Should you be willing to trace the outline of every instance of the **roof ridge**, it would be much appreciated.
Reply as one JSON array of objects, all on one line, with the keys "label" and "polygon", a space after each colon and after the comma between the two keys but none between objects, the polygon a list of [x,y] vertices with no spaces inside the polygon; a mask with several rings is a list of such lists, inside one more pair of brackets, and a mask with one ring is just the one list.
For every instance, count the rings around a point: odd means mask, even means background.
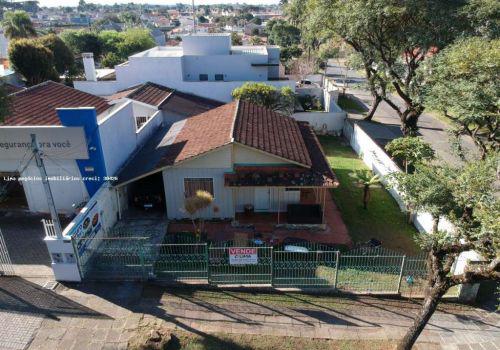
[{"label": "roof ridge", "polygon": [[234,136],[235,127],[237,118],[238,118],[240,107],[240,99],[238,99],[232,103],[236,103],[235,111],[234,112],[233,116],[233,120],[230,132],[231,142],[231,143],[234,142],[235,137]]},{"label": "roof ridge", "polygon": [[15,96],[20,95],[20,94],[28,92],[40,87],[47,85],[50,83],[50,82],[58,84],[57,83],[51,80],[48,80],[41,83],[28,87],[21,91],[16,92],[10,95]]}]

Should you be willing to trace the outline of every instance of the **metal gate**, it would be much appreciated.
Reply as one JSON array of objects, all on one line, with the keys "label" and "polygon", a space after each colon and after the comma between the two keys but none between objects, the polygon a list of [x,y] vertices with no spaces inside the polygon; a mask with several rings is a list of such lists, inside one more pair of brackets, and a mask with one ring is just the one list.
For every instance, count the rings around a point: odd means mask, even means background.
[{"label": "metal gate", "polygon": [[[209,273],[208,280],[210,284],[218,285],[231,284],[244,285],[253,284],[272,285],[273,247],[210,247],[208,250],[208,269]],[[249,249],[256,254],[246,254],[253,256],[249,259],[255,258],[255,260],[248,264],[240,264],[229,255],[236,256],[230,252],[235,249],[244,250]]]},{"label": "metal gate", "polygon": [[2,232],[0,231],[0,276],[13,276],[15,275],[15,271],[8,252]]}]

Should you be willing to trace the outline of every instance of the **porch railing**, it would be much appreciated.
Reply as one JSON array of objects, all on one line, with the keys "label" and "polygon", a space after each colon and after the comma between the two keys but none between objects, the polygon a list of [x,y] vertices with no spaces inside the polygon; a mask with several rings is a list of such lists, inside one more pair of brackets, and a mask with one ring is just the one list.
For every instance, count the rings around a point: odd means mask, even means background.
[{"label": "porch railing", "polygon": [[52,221],[53,220],[47,219],[43,219],[40,221],[42,221],[46,237],[55,238],[57,237],[55,226]]}]

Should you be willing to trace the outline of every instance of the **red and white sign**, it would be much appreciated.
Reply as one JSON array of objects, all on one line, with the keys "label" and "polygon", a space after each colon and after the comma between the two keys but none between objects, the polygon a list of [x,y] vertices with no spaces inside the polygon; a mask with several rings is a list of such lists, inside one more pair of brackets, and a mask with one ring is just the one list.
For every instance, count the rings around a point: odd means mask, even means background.
[{"label": "red and white sign", "polygon": [[230,265],[252,265],[258,263],[258,259],[257,248],[229,248],[229,261]]}]

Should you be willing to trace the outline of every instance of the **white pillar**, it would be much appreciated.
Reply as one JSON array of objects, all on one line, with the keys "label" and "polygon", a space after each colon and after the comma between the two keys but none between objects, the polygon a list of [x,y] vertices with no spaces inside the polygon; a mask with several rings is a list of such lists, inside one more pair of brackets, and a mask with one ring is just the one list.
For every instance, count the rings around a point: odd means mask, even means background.
[{"label": "white pillar", "polygon": [[97,77],[94,60],[93,53],[82,53],[83,62],[86,80],[89,81],[97,81]]}]

